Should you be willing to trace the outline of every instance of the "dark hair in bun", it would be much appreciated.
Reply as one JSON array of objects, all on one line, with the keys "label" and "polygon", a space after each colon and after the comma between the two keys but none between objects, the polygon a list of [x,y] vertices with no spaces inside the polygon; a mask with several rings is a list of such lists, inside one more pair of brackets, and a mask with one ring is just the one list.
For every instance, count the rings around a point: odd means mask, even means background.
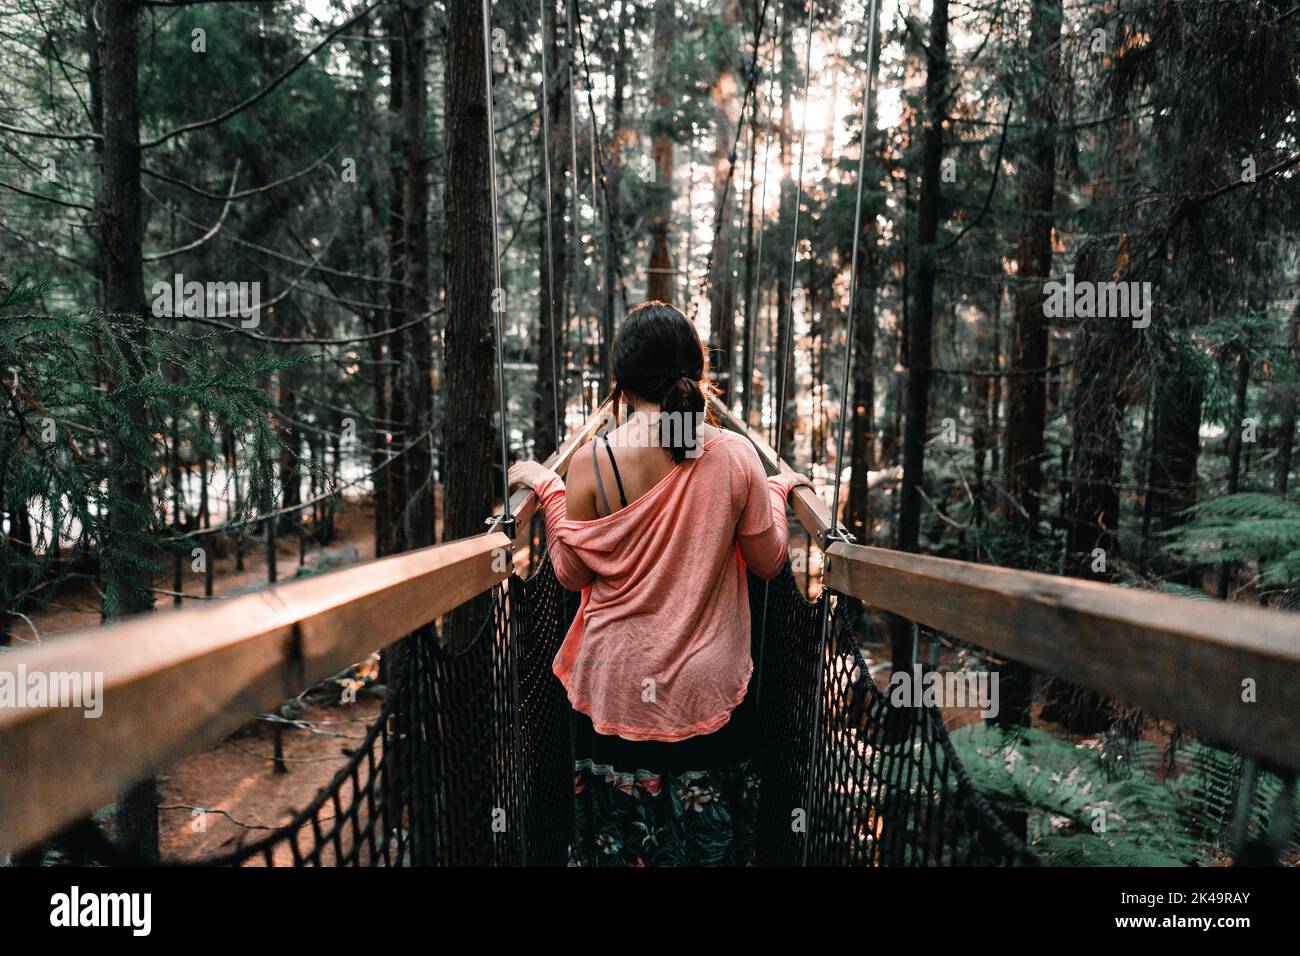
[{"label": "dark hair in bun", "polygon": [[613,400],[616,411],[623,395],[660,405],[659,441],[679,464],[697,444],[696,426],[706,411],[705,389],[710,388],[705,381],[707,355],[693,323],[677,308],[659,301],[649,301],[638,306],[629,312],[615,339],[613,353],[614,392]]}]

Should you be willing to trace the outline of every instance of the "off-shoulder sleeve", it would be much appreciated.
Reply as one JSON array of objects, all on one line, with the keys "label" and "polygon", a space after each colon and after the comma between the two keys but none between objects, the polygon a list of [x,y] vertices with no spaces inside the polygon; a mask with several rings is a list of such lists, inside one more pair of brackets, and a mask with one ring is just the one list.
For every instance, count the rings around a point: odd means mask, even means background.
[{"label": "off-shoulder sleeve", "polygon": [[545,516],[548,552],[558,580],[567,589],[577,591],[589,586],[594,580],[595,574],[587,565],[577,550],[570,545],[572,530],[567,519],[566,489],[562,478],[553,471],[549,471],[544,477],[533,485],[533,491],[537,495]]}]

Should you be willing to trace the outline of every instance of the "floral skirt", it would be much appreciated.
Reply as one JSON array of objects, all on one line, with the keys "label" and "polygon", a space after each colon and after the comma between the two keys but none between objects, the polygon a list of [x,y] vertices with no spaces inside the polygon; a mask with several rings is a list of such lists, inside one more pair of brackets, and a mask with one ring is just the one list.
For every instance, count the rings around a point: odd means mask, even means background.
[{"label": "floral skirt", "polygon": [[727,724],[715,732],[678,742],[632,741],[596,732],[589,717],[577,711],[571,712],[574,741],[575,832],[568,863],[577,866],[752,866],[758,794],[753,693],[748,693]]}]

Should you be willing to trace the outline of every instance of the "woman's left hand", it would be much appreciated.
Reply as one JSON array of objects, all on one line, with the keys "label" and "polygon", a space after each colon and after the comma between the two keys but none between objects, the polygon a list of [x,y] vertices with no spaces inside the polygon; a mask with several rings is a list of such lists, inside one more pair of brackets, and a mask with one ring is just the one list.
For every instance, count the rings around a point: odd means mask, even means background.
[{"label": "woman's left hand", "polygon": [[508,474],[510,488],[522,485],[531,489],[546,476],[550,474],[549,470],[539,463],[532,460],[523,460],[512,465]]}]

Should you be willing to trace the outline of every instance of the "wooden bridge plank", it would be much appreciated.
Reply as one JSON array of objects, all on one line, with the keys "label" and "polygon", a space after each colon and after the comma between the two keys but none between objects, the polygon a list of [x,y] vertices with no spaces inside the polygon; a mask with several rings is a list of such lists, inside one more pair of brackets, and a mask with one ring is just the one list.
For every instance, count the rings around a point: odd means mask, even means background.
[{"label": "wooden bridge plank", "polygon": [[[1048,673],[1062,677],[1193,728],[1207,740],[1221,742],[1300,772],[1300,615],[1174,596],[1098,583],[861,546],[838,543],[830,547],[825,581],[831,588]],[[1255,681],[1256,703],[1243,702],[1243,680]]]},{"label": "wooden bridge plank", "polygon": [[26,847],[115,799],[118,791],[238,728],[258,712],[267,710],[422,626],[507,577],[510,564],[500,554],[511,545],[505,535],[493,533],[391,557],[196,608],[158,612],[0,656],[0,680],[21,673],[100,672],[103,680],[103,715],[91,719],[75,708],[0,708],[0,855]]}]

